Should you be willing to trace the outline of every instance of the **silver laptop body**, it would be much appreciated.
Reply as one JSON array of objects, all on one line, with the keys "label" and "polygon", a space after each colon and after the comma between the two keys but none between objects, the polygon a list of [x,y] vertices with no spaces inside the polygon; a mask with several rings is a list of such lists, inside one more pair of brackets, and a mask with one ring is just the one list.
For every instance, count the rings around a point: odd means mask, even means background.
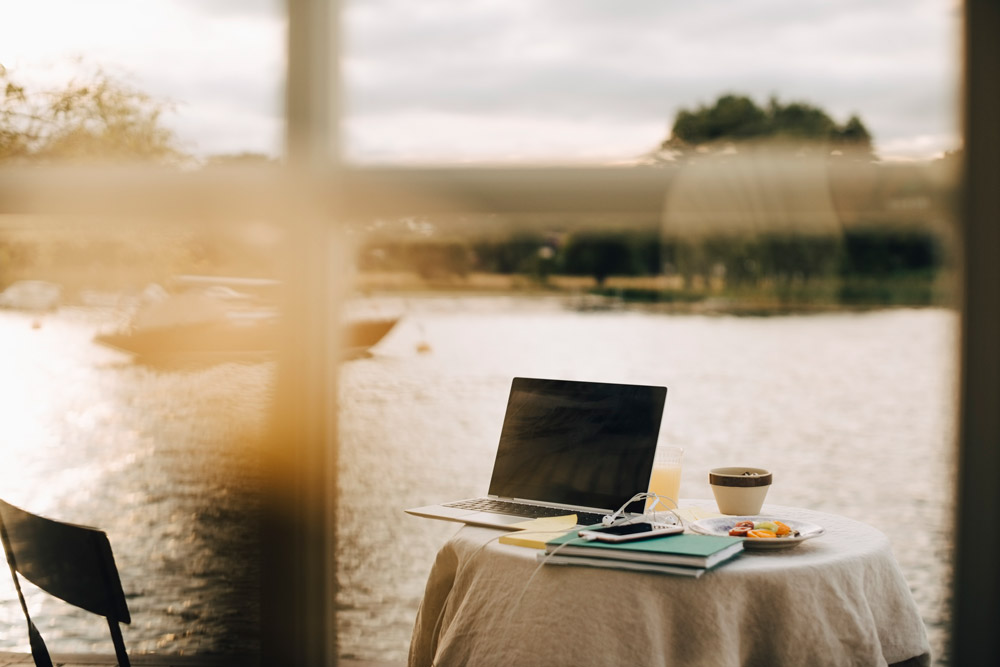
[{"label": "silver laptop body", "polygon": [[[602,516],[615,512],[635,494],[647,490],[657,443],[667,391],[666,387],[517,377],[513,379],[487,496],[404,510],[411,515],[502,528],[528,519],[576,513],[578,526],[599,523]],[[627,508],[632,512],[642,512],[641,501]]]}]

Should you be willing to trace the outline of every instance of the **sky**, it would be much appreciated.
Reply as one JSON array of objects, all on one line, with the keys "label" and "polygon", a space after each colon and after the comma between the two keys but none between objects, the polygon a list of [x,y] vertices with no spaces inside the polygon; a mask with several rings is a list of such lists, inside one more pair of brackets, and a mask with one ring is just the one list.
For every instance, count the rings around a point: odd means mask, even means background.
[{"label": "sky", "polygon": [[[550,163],[616,164],[633,162],[666,139],[677,110],[709,105],[724,93],[747,94],[763,106],[770,97],[819,105],[839,123],[858,113],[873,135],[882,160],[930,159],[959,146],[960,10],[957,0],[713,0],[698,3],[662,0],[353,0],[343,3],[342,75],[344,112],[341,125],[345,159],[361,164]],[[170,106],[164,122],[174,130],[182,148],[196,155],[254,152],[281,153],[286,29],[282,1],[271,0],[0,0],[0,62],[18,82],[57,87],[83,68],[99,67]]]}]

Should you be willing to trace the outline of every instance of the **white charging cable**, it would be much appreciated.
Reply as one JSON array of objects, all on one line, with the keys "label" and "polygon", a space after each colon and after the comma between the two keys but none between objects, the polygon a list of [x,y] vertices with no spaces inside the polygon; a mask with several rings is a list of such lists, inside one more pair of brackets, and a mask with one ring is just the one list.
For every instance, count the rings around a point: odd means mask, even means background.
[{"label": "white charging cable", "polygon": [[[684,525],[683,519],[676,511],[678,505],[675,499],[649,492],[642,492],[634,495],[612,514],[602,518],[602,525],[606,527],[618,525],[626,525],[642,521],[659,524],[674,525]],[[654,499],[653,503],[646,507],[643,512],[629,517],[625,516],[626,508],[635,501]],[[670,517],[671,521],[665,521],[656,516],[656,507],[662,503]],[[669,501],[673,504],[672,508],[664,501]],[[624,519],[619,522],[619,518]]]}]

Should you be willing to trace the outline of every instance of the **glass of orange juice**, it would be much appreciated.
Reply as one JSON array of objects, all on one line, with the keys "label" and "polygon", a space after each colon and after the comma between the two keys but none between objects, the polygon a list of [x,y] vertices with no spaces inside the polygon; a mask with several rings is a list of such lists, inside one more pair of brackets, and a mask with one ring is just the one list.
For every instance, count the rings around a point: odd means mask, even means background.
[{"label": "glass of orange juice", "polygon": [[[660,501],[653,511],[666,511],[678,508],[683,452],[683,448],[676,446],[661,446],[657,447],[649,483],[648,492],[659,495]],[[657,499],[651,498],[647,500],[646,509],[651,509]]]}]

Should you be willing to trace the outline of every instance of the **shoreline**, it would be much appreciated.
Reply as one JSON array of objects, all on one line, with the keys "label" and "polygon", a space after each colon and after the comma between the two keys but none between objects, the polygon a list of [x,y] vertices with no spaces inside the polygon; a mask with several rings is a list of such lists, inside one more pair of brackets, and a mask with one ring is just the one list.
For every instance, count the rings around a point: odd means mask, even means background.
[{"label": "shoreline", "polygon": [[[868,277],[830,277],[779,285],[771,283],[754,286],[728,287],[723,280],[686,286],[681,276],[610,277],[599,285],[592,277],[559,275],[540,280],[519,274],[472,273],[462,276],[430,279],[408,272],[357,272],[345,277],[350,282],[347,301],[361,301],[371,298],[459,298],[463,297],[534,298],[561,300],[567,308],[582,311],[628,310],[659,313],[752,316],[771,316],[841,312],[864,312],[903,308],[930,308],[959,309],[949,276],[890,276],[879,279]],[[141,292],[134,288],[108,288],[78,287],[64,291],[60,306],[85,306],[100,305],[122,307],[141,297]],[[275,293],[261,295],[249,290],[246,303],[250,307],[274,306]]]},{"label": "shoreline", "polygon": [[360,297],[440,298],[459,297],[534,297],[563,299],[569,308],[585,311],[618,310],[687,314],[711,314],[747,316],[759,316],[845,312],[864,312],[900,308],[940,308],[956,310],[957,304],[947,284],[921,284],[919,291],[910,284],[894,284],[891,279],[868,284],[868,292],[858,292],[859,281],[833,279],[790,287],[764,286],[757,288],[731,289],[721,284],[685,288],[680,277],[657,276],[637,277],[611,277],[601,286],[588,277],[552,276],[544,284],[516,274],[475,274],[447,280],[424,280],[414,274],[357,273],[353,292]]}]

